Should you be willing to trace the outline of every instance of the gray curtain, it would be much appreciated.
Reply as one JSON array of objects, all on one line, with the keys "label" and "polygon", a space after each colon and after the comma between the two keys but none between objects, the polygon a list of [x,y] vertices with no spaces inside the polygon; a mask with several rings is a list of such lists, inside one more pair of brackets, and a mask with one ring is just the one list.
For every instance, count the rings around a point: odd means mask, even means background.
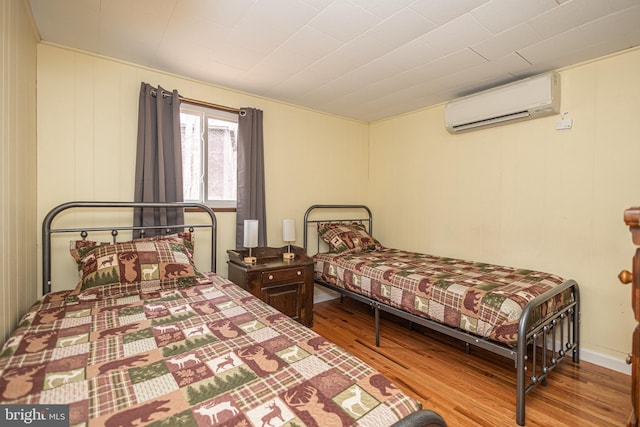
[{"label": "gray curtain", "polygon": [[244,219],[259,219],[258,245],[262,247],[267,245],[264,170],[263,137],[263,111],[252,108],[242,108],[242,112],[238,118],[238,130],[237,141],[238,145],[237,160],[237,203],[236,216],[237,220],[236,231],[236,249],[243,249]]},{"label": "gray curtain", "polygon": [[[177,91],[167,92],[159,86],[155,88],[144,82],[141,85],[139,100],[138,133],[134,202],[183,202],[182,158],[180,124],[180,99]],[[134,226],[161,225],[166,228],[171,225],[184,223],[183,209],[134,209]],[[159,229],[157,233],[146,231],[145,236],[161,234]],[[139,233],[135,232],[133,237],[140,237]]]}]

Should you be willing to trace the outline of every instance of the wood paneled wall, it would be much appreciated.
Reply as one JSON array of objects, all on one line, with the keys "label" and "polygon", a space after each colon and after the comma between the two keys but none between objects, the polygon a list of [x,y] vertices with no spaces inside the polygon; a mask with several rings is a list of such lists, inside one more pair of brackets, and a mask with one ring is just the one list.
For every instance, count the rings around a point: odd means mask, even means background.
[{"label": "wood paneled wall", "polygon": [[27,0],[0,0],[0,104],[0,241],[0,346],[4,342],[20,318],[38,296],[37,273],[36,174],[36,56],[38,39]]}]

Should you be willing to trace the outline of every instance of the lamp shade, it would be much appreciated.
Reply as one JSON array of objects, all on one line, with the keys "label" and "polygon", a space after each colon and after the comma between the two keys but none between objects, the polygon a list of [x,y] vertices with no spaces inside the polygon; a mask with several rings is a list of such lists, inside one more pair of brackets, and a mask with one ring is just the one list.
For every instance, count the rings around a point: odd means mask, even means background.
[{"label": "lamp shade", "polygon": [[295,220],[293,219],[283,219],[283,223],[282,228],[283,237],[282,240],[286,242],[291,242],[295,241],[296,237],[295,236]]},{"label": "lamp shade", "polygon": [[258,246],[258,228],[259,220],[244,220],[244,237],[243,246],[247,248],[253,248]]}]

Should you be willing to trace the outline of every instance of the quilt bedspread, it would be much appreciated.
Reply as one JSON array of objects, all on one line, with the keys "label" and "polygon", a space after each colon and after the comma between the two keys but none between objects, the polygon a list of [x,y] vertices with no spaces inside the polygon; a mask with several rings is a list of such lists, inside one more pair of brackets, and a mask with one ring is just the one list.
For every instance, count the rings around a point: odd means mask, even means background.
[{"label": "quilt bedspread", "polygon": [[[417,253],[387,248],[376,251],[340,254],[332,253],[315,254],[315,278],[415,314],[513,347],[517,345],[518,321],[527,302],[562,283],[563,279],[553,274]],[[568,304],[573,296],[567,291],[551,299],[532,314],[532,325],[544,316]]]},{"label": "quilt bedspread", "polygon": [[299,425],[388,425],[421,408],[419,403],[401,392],[383,376],[355,357],[269,306],[220,276],[207,275],[211,282],[190,287],[145,294],[129,294],[92,301],[77,300],[67,291],[48,294],[28,312],[0,354],[0,403],[47,404],[69,404],[70,425],[136,426],[145,424],[179,426],[233,425],[260,426]]}]

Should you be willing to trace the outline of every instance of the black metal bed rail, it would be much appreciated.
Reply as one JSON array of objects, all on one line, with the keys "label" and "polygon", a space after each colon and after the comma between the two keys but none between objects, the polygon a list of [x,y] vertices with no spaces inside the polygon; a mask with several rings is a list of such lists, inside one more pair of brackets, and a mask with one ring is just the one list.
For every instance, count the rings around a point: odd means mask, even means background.
[{"label": "black metal bed rail", "polygon": [[424,409],[413,413],[409,415],[393,424],[391,427],[428,427],[430,426],[447,427],[447,425],[445,421],[440,415],[433,411]]},{"label": "black metal bed rail", "polygon": [[[579,352],[580,342],[579,336],[580,322],[580,296],[578,284],[571,278],[555,288],[551,291],[533,299],[525,306],[519,323],[516,365],[517,374],[516,383],[516,420],[519,425],[525,425],[525,395],[535,387],[540,384],[546,385],[546,378],[549,372],[555,368],[559,362],[570,353],[574,363],[578,363],[580,358]],[[529,319],[536,308],[554,296],[566,291],[570,291],[574,300],[547,318],[536,327],[530,328]],[[529,360],[528,347],[531,343],[531,361],[532,373],[527,376],[527,364]],[[537,358],[538,348],[541,349],[540,361]],[[560,332],[560,339],[555,335]]]},{"label": "black metal bed rail", "polygon": [[[143,235],[145,230],[162,230],[166,233],[172,232],[172,230],[183,229],[207,228],[211,229],[211,271],[216,272],[217,217],[211,208],[201,203],[191,202],[119,202],[97,201],[92,202],[82,201],[73,201],[58,205],[49,211],[43,220],[42,229],[42,286],[43,294],[51,293],[51,235],[58,233],[80,233],[82,238],[87,238],[88,232],[105,231],[110,231],[114,242],[120,231],[140,231]],[[192,208],[207,213],[210,223],[165,225],[135,226],[76,227],[66,228],[52,228],[52,224],[57,215],[65,211],[80,208],[166,208],[179,209]]]},{"label": "black metal bed rail", "polygon": [[[530,365],[533,372],[528,375],[529,383],[525,388],[525,393],[527,393],[537,385],[541,383],[545,384],[547,374],[557,366],[560,361],[570,354],[573,354],[578,351],[578,346],[575,340],[571,339],[571,330],[573,322],[574,306],[569,306],[555,316],[551,322],[540,327],[534,332],[530,334],[531,353],[531,357],[525,355],[525,362],[531,361]],[[565,328],[567,331],[567,337],[565,340]],[[560,332],[560,339],[556,336]],[[528,367],[525,367],[525,371],[528,371]]]},{"label": "black metal bed rail", "polygon": [[[308,255],[308,228],[309,224],[314,224],[326,222],[357,222],[366,223],[370,235],[372,233],[373,227],[372,213],[368,206],[360,204],[347,204],[337,205],[317,204],[309,207],[304,214],[303,247]],[[357,216],[354,218],[342,218],[338,219],[334,218],[317,219],[309,219],[309,218],[314,210],[327,209],[334,209],[336,208],[340,209],[361,210],[367,215]],[[317,245],[316,252],[319,252],[320,239],[317,239],[316,244]]]}]

